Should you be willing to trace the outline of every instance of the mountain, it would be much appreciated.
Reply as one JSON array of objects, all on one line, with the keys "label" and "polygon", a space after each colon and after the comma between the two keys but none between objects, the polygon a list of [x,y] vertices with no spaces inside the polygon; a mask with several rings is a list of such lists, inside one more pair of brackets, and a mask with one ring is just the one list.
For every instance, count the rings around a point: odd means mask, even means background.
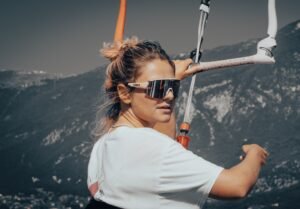
[{"label": "mountain", "polygon": [[5,69],[1,69],[0,72],[1,75],[0,80],[0,87],[3,88],[26,88],[32,86],[36,86],[45,84],[44,80],[49,79],[54,79],[61,78],[64,76],[60,75],[52,75],[47,73],[43,71],[36,71],[28,72],[20,71],[16,71]]},{"label": "mountain", "polygon": [[[270,153],[269,161],[263,169],[259,180],[248,198],[233,202],[209,200],[206,207],[210,208],[300,208],[296,197],[300,190],[300,61],[300,21],[296,21],[281,29],[278,33],[277,40],[278,46],[275,51],[276,65],[249,65],[202,73],[197,76],[196,86],[193,101],[193,119],[191,131],[191,150],[209,160],[222,166],[228,167],[238,162],[242,144],[257,143],[266,148]],[[67,77],[49,75],[42,72],[25,73],[8,70],[0,70],[0,208],[21,208],[32,205],[38,208],[63,207],[81,208],[87,201],[86,177],[88,158],[94,141],[90,136],[96,117],[97,108],[102,104],[103,93],[101,89],[105,73],[104,66],[88,72]],[[221,47],[204,52],[203,61],[243,56],[255,53],[257,40],[256,39],[234,45]],[[182,113],[189,85],[189,80],[183,80],[181,93],[176,110],[178,114],[178,125],[182,119]]]}]

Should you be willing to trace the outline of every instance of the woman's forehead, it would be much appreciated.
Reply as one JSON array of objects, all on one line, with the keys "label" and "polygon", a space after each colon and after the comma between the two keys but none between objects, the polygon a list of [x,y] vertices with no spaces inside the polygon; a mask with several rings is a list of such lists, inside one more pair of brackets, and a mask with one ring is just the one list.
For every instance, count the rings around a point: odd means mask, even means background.
[{"label": "woman's forehead", "polygon": [[149,61],[143,64],[143,65],[139,70],[138,77],[137,75],[136,81],[146,81],[160,79],[173,78],[175,77],[175,73],[173,68],[168,61],[164,60],[157,59],[150,61]]}]

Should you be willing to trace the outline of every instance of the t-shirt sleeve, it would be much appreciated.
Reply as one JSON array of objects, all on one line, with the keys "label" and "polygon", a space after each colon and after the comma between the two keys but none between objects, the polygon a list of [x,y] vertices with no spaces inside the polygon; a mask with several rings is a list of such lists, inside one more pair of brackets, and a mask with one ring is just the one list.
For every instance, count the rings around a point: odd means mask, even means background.
[{"label": "t-shirt sleeve", "polygon": [[206,198],[218,176],[222,172],[223,168],[205,160],[182,147],[178,142],[172,142],[167,148],[164,154],[161,166],[161,170],[159,184],[159,192],[163,194],[164,193],[189,193],[192,191],[193,195],[199,195],[199,203]]},{"label": "t-shirt sleeve", "polygon": [[88,188],[90,192],[94,199],[99,200],[100,200],[101,195],[99,190],[99,186],[101,179],[102,175],[101,171],[102,163],[102,156],[101,152],[103,148],[104,144],[104,139],[99,139],[94,145],[91,153],[88,165],[88,175],[87,182]]}]

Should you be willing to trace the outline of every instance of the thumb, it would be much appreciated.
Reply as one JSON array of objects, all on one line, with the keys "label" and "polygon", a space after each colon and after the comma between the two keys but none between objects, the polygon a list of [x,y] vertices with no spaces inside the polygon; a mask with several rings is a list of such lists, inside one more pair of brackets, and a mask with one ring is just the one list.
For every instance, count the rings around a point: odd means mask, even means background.
[{"label": "thumb", "polygon": [[199,64],[195,63],[191,63],[189,66],[188,70],[185,72],[188,73],[190,75],[192,75],[196,73],[201,72],[201,68]]},{"label": "thumb", "polygon": [[185,58],[185,61],[187,65],[188,66],[193,63],[193,60],[191,58],[187,58],[186,60]]},{"label": "thumb", "polygon": [[250,145],[246,145],[248,144],[242,146],[242,148],[243,152],[246,153],[249,151]]}]

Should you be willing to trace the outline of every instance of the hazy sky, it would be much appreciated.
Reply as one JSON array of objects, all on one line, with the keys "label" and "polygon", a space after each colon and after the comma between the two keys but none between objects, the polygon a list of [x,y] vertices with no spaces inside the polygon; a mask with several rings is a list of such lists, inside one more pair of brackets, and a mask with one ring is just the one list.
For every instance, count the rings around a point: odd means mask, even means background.
[{"label": "hazy sky", "polygon": [[[41,70],[52,73],[72,74],[86,72],[108,62],[100,57],[98,52],[104,42],[112,41],[119,7],[119,0],[0,0],[0,69],[26,70],[24,71]],[[137,35],[140,39],[158,40],[170,55],[188,51],[195,48],[199,15],[198,11],[200,0],[127,0],[127,21],[125,29],[125,36]],[[217,46],[226,45],[265,36],[267,27],[267,0],[212,0],[210,13],[204,39],[204,49],[213,48]],[[300,0],[277,0],[277,7],[279,28],[293,21],[300,19]]]}]

